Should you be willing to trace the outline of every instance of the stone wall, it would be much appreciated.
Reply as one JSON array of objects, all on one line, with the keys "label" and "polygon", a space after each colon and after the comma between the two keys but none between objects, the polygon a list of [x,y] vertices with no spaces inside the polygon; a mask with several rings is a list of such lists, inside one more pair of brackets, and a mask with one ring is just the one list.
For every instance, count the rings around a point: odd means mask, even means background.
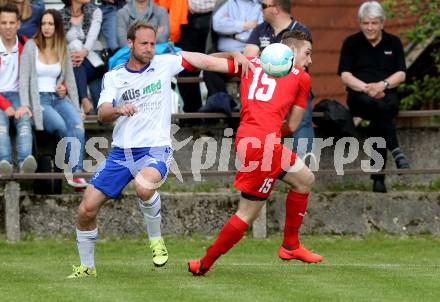
[{"label": "stone wall", "polygon": [[[302,232],[306,234],[346,234],[365,235],[376,232],[402,235],[417,234],[431,234],[440,235],[440,193],[419,193],[409,192],[382,194],[352,191],[341,193],[313,193]],[[215,235],[223,224],[235,210],[239,197],[239,193],[171,193],[161,192],[162,201],[163,232],[167,234],[186,235],[190,234]],[[25,194],[20,197],[21,234],[33,234],[37,236],[73,236],[76,210],[81,198],[80,194],[56,196],[42,196]],[[100,236],[139,236],[143,234],[142,220],[137,205],[136,197],[132,195],[124,195],[120,200],[108,202],[104,205],[99,215]],[[274,191],[268,204],[267,213],[267,223],[269,234],[282,231],[284,223],[284,194]],[[4,217],[4,207],[0,206],[0,217]],[[3,223],[0,227],[0,232],[5,232]],[[3,205],[3,196],[0,195],[0,205]]]}]

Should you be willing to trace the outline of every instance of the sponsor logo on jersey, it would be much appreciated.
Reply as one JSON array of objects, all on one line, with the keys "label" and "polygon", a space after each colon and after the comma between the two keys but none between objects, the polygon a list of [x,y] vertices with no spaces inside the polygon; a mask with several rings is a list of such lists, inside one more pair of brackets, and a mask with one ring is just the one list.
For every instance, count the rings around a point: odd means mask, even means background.
[{"label": "sponsor logo on jersey", "polygon": [[143,88],[143,95],[159,93],[161,89],[161,81],[160,79],[155,83],[153,83]]},{"label": "sponsor logo on jersey", "polygon": [[122,94],[122,99],[125,101],[132,100],[137,98],[140,97],[140,90],[138,89],[130,89],[126,91]]},{"label": "sponsor logo on jersey", "polygon": [[158,82],[152,83],[142,89],[142,93],[140,89],[130,89],[123,92],[121,98],[125,101],[127,101],[137,99],[141,96],[141,93],[144,97],[146,95],[150,95],[160,93],[161,89],[161,82],[160,80],[156,81]]}]

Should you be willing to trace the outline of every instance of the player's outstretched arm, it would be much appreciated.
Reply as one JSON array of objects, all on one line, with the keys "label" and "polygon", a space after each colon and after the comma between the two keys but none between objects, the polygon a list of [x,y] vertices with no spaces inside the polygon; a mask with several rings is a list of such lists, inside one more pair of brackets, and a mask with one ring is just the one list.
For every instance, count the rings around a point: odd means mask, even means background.
[{"label": "player's outstretched arm", "polygon": [[210,71],[225,73],[229,72],[228,66],[228,62],[226,58],[221,58],[208,55],[202,53],[194,52],[181,51],[179,54],[194,67],[200,69]]},{"label": "player's outstretched arm", "polygon": [[241,75],[247,78],[249,70],[250,70],[255,73],[255,67],[250,61],[247,57],[240,52],[236,51],[232,52],[222,52],[210,54],[211,56],[228,59],[231,58],[234,60],[234,73],[238,73],[238,72],[241,66]]},{"label": "player's outstretched arm", "polygon": [[121,106],[117,107],[113,107],[113,103],[105,103],[101,105],[100,105],[98,109],[98,117],[101,122],[112,122],[116,120],[118,118],[123,115],[126,116],[130,116],[134,115],[137,111],[137,108],[132,104],[125,104]]},{"label": "player's outstretched arm", "polygon": [[210,71],[225,73],[232,73],[229,66],[228,59],[234,59],[234,68],[233,73],[238,73],[240,66],[242,67],[242,73],[246,74],[250,68],[254,72],[255,67],[248,59],[238,52],[229,53],[229,52],[222,53],[218,53],[211,55],[202,54],[202,53],[182,51],[180,53],[186,61],[187,61],[193,66],[199,69]]}]

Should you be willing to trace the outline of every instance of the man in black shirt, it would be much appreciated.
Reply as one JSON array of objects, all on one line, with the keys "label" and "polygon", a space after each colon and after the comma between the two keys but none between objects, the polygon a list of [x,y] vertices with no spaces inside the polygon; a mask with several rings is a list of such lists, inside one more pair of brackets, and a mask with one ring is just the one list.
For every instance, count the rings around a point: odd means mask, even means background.
[{"label": "man in black shirt", "polygon": [[290,14],[291,2],[290,0],[265,0],[261,2],[262,6],[264,22],[257,26],[252,32],[247,42],[244,52],[244,56],[258,56],[263,49],[270,44],[275,43],[281,43],[281,38],[284,32],[292,30],[299,30],[304,31],[310,34],[310,32],[307,27],[293,19]]},{"label": "man in black shirt", "polygon": [[[376,137],[383,137],[386,142],[386,148],[380,148],[376,145],[376,150],[383,158],[385,168],[387,155],[387,149],[391,151],[396,163],[397,168],[409,168],[408,161],[400,149],[393,120],[399,109],[399,100],[396,87],[405,81],[405,74],[406,70],[404,54],[402,43],[398,37],[383,31],[385,17],[383,9],[377,1],[367,1],[360,6],[358,14],[361,31],[346,38],[342,46],[338,73],[341,77],[342,82],[346,85],[348,93],[347,103],[353,115],[370,120],[371,134]],[[384,175],[373,175],[373,191],[385,193]]]}]

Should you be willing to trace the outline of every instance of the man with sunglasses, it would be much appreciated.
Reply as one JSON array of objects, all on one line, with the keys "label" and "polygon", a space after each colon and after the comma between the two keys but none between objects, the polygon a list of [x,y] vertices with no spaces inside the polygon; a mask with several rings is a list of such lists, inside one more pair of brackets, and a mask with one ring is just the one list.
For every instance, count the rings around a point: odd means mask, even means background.
[{"label": "man with sunglasses", "polygon": [[[262,0],[261,2],[264,22],[256,27],[251,34],[248,40],[243,54],[248,57],[253,56],[258,56],[263,49],[270,44],[281,42],[281,37],[286,31],[297,30],[303,31],[311,36],[310,32],[306,26],[300,23],[293,18],[290,13],[291,9],[291,0]],[[307,107],[300,125],[293,135],[293,151],[302,159],[306,153],[312,152],[314,133],[312,119],[312,93],[310,93],[307,103]]]},{"label": "man with sunglasses", "polygon": [[256,27],[251,34],[247,42],[244,52],[244,56],[258,56],[263,49],[270,44],[281,42],[281,38],[284,32],[292,30],[300,30],[310,34],[310,31],[302,24],[298,22],[290,15],[291,5],[291,0],[262,0],[261,3],[264,22]]}]

